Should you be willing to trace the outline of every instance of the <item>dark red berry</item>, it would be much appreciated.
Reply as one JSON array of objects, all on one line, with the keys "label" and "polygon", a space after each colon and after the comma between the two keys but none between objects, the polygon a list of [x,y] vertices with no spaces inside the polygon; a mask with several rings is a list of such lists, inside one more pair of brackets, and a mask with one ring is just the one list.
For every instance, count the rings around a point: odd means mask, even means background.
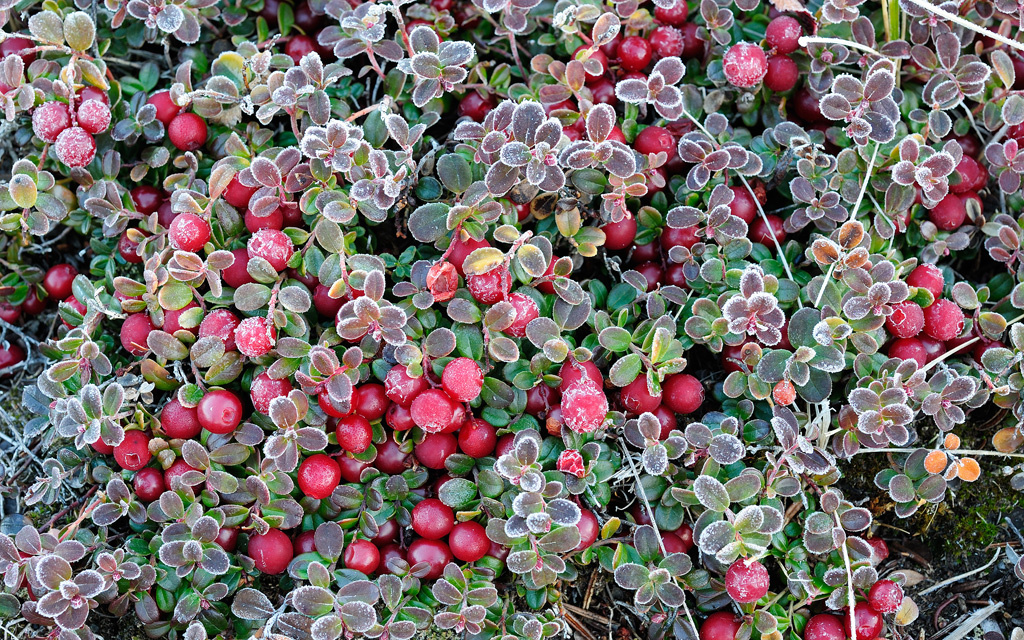
[{"label": "dark red berry", "polygon": [[588,548],[597,540],[600,532],[600,526],[594,513],[587,509],[581,509],[581,517],[577,525],[581,535],[581,541],[575,550],[579,551]]},{"label": "dark red berry", "polygon": [[635,270],[643,276],[647,283],[647,291],[652,291],[660,284],[664,274],[661,265],[655,262],[646,262],[635,267]]},{"label": "dark red berry", "polygon": [[928,211],[928,218],[939,230],[946,231],[953,231],[959,228],[964,222],[967,216],[966,207],[963,201],[954,193],[949,193],[935,205],[935,207]]},{"label": "dark red berry", "polygon": [[695,412],[704,401],[704,388],[698,379],[689,374],[675,374],[665,379],[662,385],[662,398],[664,403],[676,413],[685,415]]},{"label": "dark red berry", "polygon": [[284,48],[284,53],[290,57],[297,66],[303,57],[312,52],[316,51],[316,42],[311,38],[305,35],[297,34],[290,38]]},{"label": "dark red berry", "polygon": [[477,122],[482,122],[488,113],[497,106],[496,100],[490,95],[485,97],[474,91],[470,91],[459,101],[458,112],[460,116],[466,116]]},{"label": "dark red berry", "polygon": [[780,54],[789,54],[799,49],[799,39],[802,34],[802,28],[800,24],[795,18],[788,16],[780,16],[775,18],[767,25],[765,37],[768,45]]},{"label": "dark red berry", "polygon": [[381,472],[391,475],[396,475],[401,473],[412,466],[411,461],[411,456],[402,450],[400,445],[395,441],[393,437],[389,437],[386,441],[377,447],[377,456],[374,462],[374,466]]},{"label": "dark red berry", "polygon": [[605,235],[605,241],[604,245],[607,250],[614,251],[622,250],[631,247],[636,236],[637,228],[637,224],[636,219],[632,216],[628,216],[617,222],[612,222],[604,224],[601,228]]},{"label": "dark red berry", "polygon": [[764,81],[765,86],[770,90],[777,93],[783,93],[789,91],[795,87],[800,75],[799,69],[797,63],[787,55],[775,55],[768,59],[767,65],[767,69]]},{"label": "dark red berry", "polygon": [[429,469],[444,469],[447,458],[457,451],[457,440],[455,436],[449,433],[434,433],[426,435],[422,441],[414,447],[414,455],[419,462]]},{"label": "dark red berry", "polygon": [[676,139],[665,127],[653,126],[645,127],[636,137],[633,144],[635,150],[643,155],[665,152],[669,161],[677,155]]},{"label": "dark red berry", "polygon": [[435,580],[443,575],[444,567],[454,558],[447,544],[438,540],[417,539],[408,548],[407,561],[411,566],[425,561],[429,566],[429,571],[420,579],[427,580]]},{"label": "dark red berry", "polygon": [[482,525],[474,521],[459,522],[452,528],[448,540],[451,552],[456,558],[465,562],[474,562],[484,557],[490,549],[490,542]]},{"label": "dark red berry", "polygon": [[236,548],[239,535],[239,529],[232,527],[223,527],[219,530],[217,538],[213,541],[225,551],[232,554]]},{"label": "dark red berry", "polygon": [[234,262],[222,271],[222,275],[225,283],[234,288],[237,288],[244,284],[255,281],[248,272],[247,267],[249,257],[246,249],[241,248],[230,251],[234,257]]},{"label": "dark red berry", "polygon": [[145,502],[151,502],[158,499],[166,489],[163,474],[157,469],[149,467],[138,470],[133,480],[133,487],[135,492],[139,499]]},{"label": "dark red berry", "polygon": [[294,552],[292,543],[286,534],[278,529],[270,529],[267,533],[252,535],[249,540],[247,553],[253,559],[255,568],[264,573],[272,575],[282,574],[287,568],[293,557]]},{"label": "dark red berry", "polygon": [[891,342],[888,348],[887,355],[891,358],[897,358],[903,360],[914,359],[921,368],[926,365],[928,361],[928,355],[921,340],[917,338],[900,338]]},{"label": "dark red berry", "polygon": [[677,246],[681,246],[689,249],[693,247],[696,243],[702,240],[697,234],[698,227],[694,226],[677,229],[678,228],[667,227],[663,230],[659,239],[662,249],[666,252],[672,248]]},{"label": "dark red berry", "polygon": [[[786,233],[783,228],[783,219],[770,213],[763,218],[759,217],[750,225],[748,236],[752,242],[759,243],[773,250],[776,248],[776,240],[780,246],[784,241],[786,237]],[[773,235],[775,239],[773,242]]]},{"label": "dark red berry", "polygon": [[216,337],[223,341],[226,351],[234,351],[236,347],[234,337],[234,332],[240,322],[237,316],[228,309],[216,309],[205,316],[199,325],[198,337]]},{"label": "dark red berry", "polygon": [[124,469],[136,471],[146,466],[152,457],[148,447],[150,438],[145,432],[138,430],[130,430],[125,432],[123,441],[114,448],[113,454],[118,464]]},{"label": "dark red berry", "polygon": [[386,396],[384,386],[376,383],[368,383],[356,388],[353,392],[352,405],[353,411],[372,422],[379,420],[385,415],[391,403]]}]

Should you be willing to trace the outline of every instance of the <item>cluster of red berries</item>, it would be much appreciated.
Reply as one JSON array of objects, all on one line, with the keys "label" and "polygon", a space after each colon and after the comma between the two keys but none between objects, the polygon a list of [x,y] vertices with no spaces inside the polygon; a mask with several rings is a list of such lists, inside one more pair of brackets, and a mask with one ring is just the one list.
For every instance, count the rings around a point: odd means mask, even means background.
[{"label": "cluster of red berries", "polygon": [[89,87],[75,95],[75,108],[65,102],[53,101],[45,102],[34,110],[32,116],[32,125],[34,134],[45,143],[53,144],[53,151],[59,161],[70,167],[83,167],[90,163],[95,156],[96,146],[94,135],[102,133],[107,130],[111,122],[111,116],[109,98],[105,92]]},{"label": "cluster of red berries", "polygon": [[790,55],[798,50],[803,29],[799,22],[791,16],[780,15],[772,19],[766,28],[765,41],[769,48],[770,57],[760,45],[746,42],[737,43],[728,49],[723,58],[723,70],[728,82],[736,87],[749,89],[756,87],[761,83],[771,91],[779,93],[788,92],[794,88],[800,76],[798,64]]},{"label": "cluster of red berries", "polygon": [[156,119],[166,127],[168,138],[175,147],[182,151],[194,151],[205,145],[208,137],[208,129],[205,120],[193,112],[182,112],[180,106],[173,102],[169,91],[164,90],[153,94],[147,102],[156,108]]}]

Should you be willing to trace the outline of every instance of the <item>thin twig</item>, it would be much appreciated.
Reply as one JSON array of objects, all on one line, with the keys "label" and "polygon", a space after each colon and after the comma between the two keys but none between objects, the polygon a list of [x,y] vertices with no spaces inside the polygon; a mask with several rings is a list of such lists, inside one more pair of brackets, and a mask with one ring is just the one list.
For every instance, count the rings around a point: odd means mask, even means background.
[{"label": "thin twig", "polygon": [[954,576],[935,585],[919,593],[919,596],[922,597],[955,582],[979,573],[987,569],[993,565],[1001,554],[1001,548],[997,548],[995,553],[989,562],[982,566],[973,570]]}]

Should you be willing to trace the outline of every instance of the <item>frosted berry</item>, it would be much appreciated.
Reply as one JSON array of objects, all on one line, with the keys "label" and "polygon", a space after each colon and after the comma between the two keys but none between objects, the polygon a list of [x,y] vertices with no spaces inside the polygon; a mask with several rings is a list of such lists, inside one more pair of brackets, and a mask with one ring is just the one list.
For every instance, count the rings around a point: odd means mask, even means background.
[{"label": "frosted berry", "polygon": [[949,193],[935,205],[935,207],[928,211],[928,218],[939,230],[946,231],[953,231],[962,226],[967,217],[966,207],[963,200],[954,193]]},{"label": "frosted berry", "polygon": [[201,322],[198,333],[199,338],[210,337],[216,337],[222,340],[225,346],[225,351],[234,351],[236,347],[234,336],[234,331],[240,323],[239,319],[234,313],[227,309],[217,309],[206,315]]},{"label": "frosted berry", "polygon": [[458,438],[459,450],[473,458],[480,458],[490,455],[494,450],[497,439],[495,428],[483,419],[471,418],[464,423],[459,430]]},{"label": "frosted berry", "polygon": [[561,411],[564,422],[571,430],[578,433],[593,432],[601,426],[609,410],[607,398],[601,388],[588,378],[583,378],[566,388],[563,392]]},{"label": "frosted berry", "polygon": [[876,611],[882,613],[892,613],[898,610],[902,603],[904,595],[903,590],[898,584],[890,580],[878,580],[871,588],[868,597],[871,607]]},{"label": "frosted berry", "polygon": [[110,124],[111,120],[111,113],[109,107],[101,101],[95,100],[83,102],[78,109],[77,116],[78,124],[90,134],[98,134],[106,131]]},{"label": "frosted berry", "polygon": [[799,68],[796,62],[787,55],[775,55],[768,59],[767,65],[767,69],[764,81],[765,86],[770,90],[777,93],[783,93],[791,90],[795,87],[800,76]]},{"label": "frosted berry", "polygon": [[129,315],[122,324],[120,331],[120,341],[123,348],[133,355],[140,356],[148,351],[147,341],[149,334],[155,329],[147,313],[135,313]]},{"label": "frosted berry", "polygon": [[339,446],[344,450],[356,454],[360,454],[367,450],[372,443],[373,430],[368,420],[359,414],[351,414],[339,419],[336,429],[336,436]]},{"label": "frosted berry", "polygon": [[414,447],[414,455],[419,462],[428,468],[437,470],[445,468],[445,462],[457,449],[457,440],[455,436],[449,433],[433,433],[427,435],[421,442]]},{"label": "frosted berry", "polygon": [[139,430],[130,430],[125,432],[123,441],[114,448],[113,454],[118,464],[124,469],[132,471],[138,470],[146,466],[152,457],[148,447],[150,438],[147,434]]},{"label": "frosted berry", "polygon": [[[665,26],[656,27],[649,36],[649,41],[654,52],[659,58],[678,56],[682,55],[684,47],[684,42],[682,32],[674,26]],[[686,4],[680,0],[680,4]]]},{"label": "frosted berry", "polygon": [[426,285],[436,302],[446,302],[454,297],[459,286],[459,277],[456,269],[451,263],[445,260],[441,260],[430,266],[426,276]]},{"label": "frosted berry", "polygon": [[510,295],[508,300],[511,304],[515,312],[515,318],[510,326],[505,329],[504,333],[514,337],[520,338],[525,337],[527,325],[533,320],[539,317],[539,310],[535,301],[527,295],[518,292]]},{"label": "frosted berry", "polygon": [[177,439],[191,439],[198,435],[202,428],[198,416],[198,410],[194,407],[190,408],[183,406],[176,396],[163,408],[159,417],[162,431],[168,438]]},{"label": "frosted berry", "polygon": [[270,529],[267,533],[252,535],[249,540],[247,553],[253,559],[255,568],[264,573],[272,575],[282,574],[287,568],[293,557],[293,546],[287,535],[278,529]]},{"label": "frosted berry", "polygon": [[217,389],[208,392],[200,401],[198,405],[198,420],[203,427],[214,434],[225,434],[232,433],[239,425],[243,417],[243,409],[241,401],[233,392],[222,389]]},{"label": "frosted berry", "polygon": [[247,246],[249,258],[262,258],[268,261],[275,270],[280,272],[287,266],[287,262],[294,252],[294,246],[290,238],[283,231],[272,229],[260,229],[250,239]]},{"label": "frosted berry", "polygon": [[831,614],[819,614],[812,617],[807,623],[804,630],[804,640],[846,640],[846,634],[843,622],[838,616]]},{"label": "frosted berry", "polygon": [[479,365],[473,360],[463,357],[454,359],[445,365],[442,375],[442,386],[446,394],[452,399],[458,402],[470,402],[479,396],[483,385],[483,375]]},{"label": "frosted berry", "polygon": [[730,47],[723,58],[723,68],[726,78],[730,84],[742,88],[750,88],[756,86],[764,77],[767,71],[767,58],[760,46],[751,43],[741,42]]},{"label": "frosted berry", "polygon": [[133,479],[133,488],[138,498],[145,502],[151,502],[157,500],[163,493],[166,489],[163,474],[157,469],[150,467],[146,467],[138,471]]},{"label": "frosted berry", "polygon": [[574,449],[565,449],[559,456],[557,460],[556,467],[558,471],[576,476],[581,479],[586,475],[583,457],[579,451]]},{"label": "frosted berry", "polygon": [[888,558],[889,554],[889,550],[886,542],[882,538],[876,537],[869,537],[864,539],[872,548],[872,564],[875,565],[879,564]]},{"label": "frosted berry", "polygon": [[490,541],[487,536],[485,528],[477,522],[473,521],[457,523],[450,532],[448,540],[451,552],[458,559],[464,562],[474,562],[484,557],[490,549]]},{"label": "frosted berry", "polygon": [[660,391],[654,396],[649,392],[646,375],[640,374],[635,380],[621,389],[620,396],[620,400],[623,406],[629,412],[636,413],[653,412],[661,404],[662,394]]},{"label": "frosted berry", "polygon": [[908,338],[917,336],[924,327],[925,321],[923,310],[917,303],[910,301],[905,301],[892,306],[893,312],[886,319],[886,327],[888,331],[898,338]]},{"label": "frosted berry", "polygon": [[418,503],[413,509],[411,515],[412,521],[412,527],[417,534],[427,539],[436,540],[444,537],[452,530],[455,518],[453,510],[438,499],[428,498]]},{"label": "frosted berry", "polygon": [[404,366],[398,365],[391,368],[385,378],[385,393],[390,400],[404,407],[408,408],[418,395],[429,387],[429,383],[423,376],[417,377],[410,376]]},{"label": "frosted berry", "polygon": [[788,16],[780,16],[775,18],[767,25],[765,37],[768,45],[780,54],[789,54],[799,49],[799,39],[802,34],[802,28],[800,24],[795,18]]},{"label": "frosted berry", "polygon": [[325,454],[319,453],[306,458],[299,467],[297,477],[299,488],[305,496],[320,500],[329,497],[340,483],[341,473],[339,465],[331,458]]},{"label": "frosted berry", "polygon": [[761,563],[755,560],[741,558],[733,563],[728,570],[725,577],[726,590],[735,601],[742,604],[756,602],[765,596],[768,592],[770,579],[767,570]]},{"label": "frosted berry", "polygon": [[437,389],[429,389],[420,393],[411,403],[410,410],[413,422],[427,433],[438,433],[445,430],[454,420],[456,409],[456,404],[444,391]]},{"label": "frosted berry", "polygon": [[621,43],[618,45],[617,54],[621,67],[626,71],[640,71],[647,67],[651,61],[653,53],[652,44],[640,36],[630,36],[623,39]]},{"label": "frosted berry", "polygon": [[172,121],[179,113],[181,108],[171,100],[169,92],[165,90],[154,93],[147,101],[147,104],[152,104],[156,109],[156,119],[160,121],[165,127],[169,126]]},{"label": "frosted berry", "polygon": [[172,144],[181,151],[194,151],[206,144],[208,133],[206,122],[199,116],[194,113],[188,112],[176,115],[168,126],[168,136]]},{"label": "frosted berry", "polygon": [[664,404],[677,413],[685,415],[695,412],[704,401],[704,389],[700,381],[690,374],[676,374],[666,378],[662,385],[662,396]]},{"label": "frosted berry", "polygon": [[658,22],[668,25],[679,26],[685,23],[688,15],[688,6],[686,0],[676,0],[675,4],[668,8],[659,6],[655,6],[655,17]]},{"label": "frosted berry", "polygon": [[735,640],[737,634],[742,624],[742,620],[737,619],[737,616],[731,612],[725,611],[718,611],[710,615],[701,626],[699,633],[699,640]]},{"label": "frosted berry", "polygon": [[57,137],[54,147],[54,152],[58,160],[70,167],[84,167],[93,160],[96,150],[95,140],[91,134],[81,127],[70,127],[62,131]]},{"label": "frosted berry", "polygon": [[180,213],[172,222],[169,231],[170,244],[176,249],[191,252],[198,252],[209,241],[211,234],[210,224],[204,218],[192,213]]},{"label": "frosted berry", "polygon": [[502,265],[483,274],[467,276],[466,281],[467,288],[475,300],[483,304],[495,304],[507,297],[511,287],[511,276],[507,268]]},{"label": "frosted berry", "polygon": [[602,386],[604,381],[600,370],[594,362],[589,360],[581,363],[575,361],[571,356],[559,368],[558,375],[561,380],[560,390],[564,393],[567,388],[585,376],[595,383],[598,387]]},{"label": "frosted berry", "polygon": [[406,560],[411,566],[423,562],[429,564],[429,569],[425,576],[421,576],[421,580],[435,580],[441,577],[445,566],[452,561],[453,555],[447,544],[438,540],[417,539],[409,546]]},{"label": "frosted berry", "polygon": [[951,300],[939,299],[923,310],[924,320],[924,332],[933,338],[944,341],[957,337],[964,329],[964,314],[957,304]]},{"label": "frosted berry", "polygon": [[636,219],[632,216],[626,216],[621,221],[607,223],[600,228],[605,234],[605,241],[604,245],[607,250],[614,251],[622,250],[631,247],[636,236],[637,230],[637,224]]},{"label": "frosted berry", "polygon": [[43,104],[36,108],[32,115],[32,123],[33,133],[44,142],[51,143],[56,142],[58,135],[72,125],[70,114],[67,105],[61,102],[51,101]]},{"label": "frosted berry", "polygon": [[781,380],[774,386],[772,396],[775,401],[781,405],[787,406],[793,403],[796,398],[796,391],[794,385],[788,380]]},{"label": "frosted berry", "polygon": [[372,574],[376,571],[380,563],[381,557],[378,548],[371,542],[367,540],[359,539],[353,541],[345,550],[343,556],[344,566],[348,569],[358,571],[368,576]]},{"label": "frosted berry", "polygon": [[242,320],[235,331],[235,341],[239,352],[248,357],[256,358],[267,354],[272,348],[276,339],[276,329],[266,318],[257,316]]},{"label": "frosted berry", "polygon": [[850,617],[847,612],[843,617],[843,621],[847,637],[856,640],[873,640],[881,634],[884,624],[883,617],[866,602],[857,602],[854,608],[854,629],[850,629]]},{"label": "frosted berry", "polygon": [[941,270],[935,265],[926,263],[918,266],[914,269],[906,279],[908,285],[928,290],[932,295],[935,300],[941,297],[944,285],[944,278]]}]

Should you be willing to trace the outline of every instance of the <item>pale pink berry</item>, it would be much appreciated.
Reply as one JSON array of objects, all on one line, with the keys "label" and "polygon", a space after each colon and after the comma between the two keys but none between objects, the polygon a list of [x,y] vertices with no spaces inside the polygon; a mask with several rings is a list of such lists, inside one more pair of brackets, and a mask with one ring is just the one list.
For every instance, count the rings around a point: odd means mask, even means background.
[{"label": "pale pink berry", "polygon": [[96,148],[95,142],[91,134],[81,127],[71,127],[62,131],[56,138],[54,150],[58,160],[70,167],[82,167],[90,163],[95,156]]},{"label": "pale pink berry", "polygon": [[77,116],[79,125],[88,132],[92,134],[98,134],[103,132],[109,127],[111,120],[111,113],[109,107],[101,101],[97,100],[90,100],[82,103],[78,110]]},{"label": "pale pink berry", "polygon": [[34,134],[43,141],[49,143],[54,143],[59,134],[71,126],[71,120],[67,105],[59,102],[51,101],[43,104],[34,110],[32,117],[32,126]]}]

